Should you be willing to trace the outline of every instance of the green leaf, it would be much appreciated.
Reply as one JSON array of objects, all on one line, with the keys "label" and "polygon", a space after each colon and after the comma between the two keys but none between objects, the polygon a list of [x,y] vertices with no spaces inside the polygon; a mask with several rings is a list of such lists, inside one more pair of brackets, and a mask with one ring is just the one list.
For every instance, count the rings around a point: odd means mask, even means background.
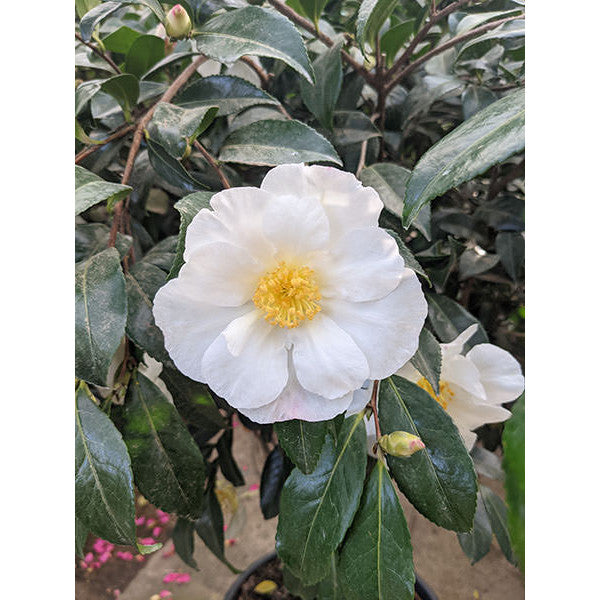
[{"label": "green leaf", "polygon": [[100,88],[115,99],[122,108],[126,118],[129,118],[131,112],[137,103],[140,92],[138,79],[133,74],[126,73],[109,78],[103,81]]},{"label": "green leaf", "polygon": [[291,420],[282,422],[275,423],[274,427],[281,445],[289,459],[305,474],[311,473],[317,465],[325,439],[326,432],[328,431],[328,421],[314,422],[308,422],[300,420]]},{"label": "green leaf", "polygon": [[463,92],[461,97],[464,120],[468,119],[481,110],[485,108],[497,100],[497,96],[494,92],[483,86],[468,85]]},{"label": "green leaf", "polygon": [[85,544],[89,535],[89,529],[75,516],[75,553],[77,557],[82,558],[84,557],[84,551]]},{"label": "green leaf", "polygon": [[365,42],[369,44],[374,51],[375,47],[375,40],[381,28],[396,6],[398,0],[364,0],[360,5],[357,18],[356,27],[357,39],[364,53],[364,48]]},{"label": "green leaf", "polygon": [[273,518],[279,514],[280,497],[282,488],[292,468],[292,464],[286,457],[280,446],[276,446],[268,455],[261,474],[260,489],[260,507],[264,518],[269,519]]},{"label": "green leaf", "polygon": [[477,504],[474,521],[473,531],[465,533],[457,533],[457,535],[460,545],[464,552],[471,561],[472,565],[479,561],[489,552],[492,539],[492,532],[490,522],[485,509],[481,492],[477,493]]},{"label": "green leaf", "polygon": [[138,542],[136,546],[141,555],[147,555],[155,552],[159,550],[163,547],[163,543],[159,542],[153,544],[145,545]]},{"label": "green leaf", "polygon": [[75,94],[75,116],[77,117],[96,93],[100,91],[101,87],[101,80],[92,80],[80,84],[76,89]]},{"label": "green leaf", "polygon": [[180,517],[178,518],[172,534],[173,541],[176,552],[183,562],[192,568],[198,570],[197,561],[193,558],[194,550],[194,522]]},{"label": "green leaf", "polygon": [[309,81],[313,81],[313,73],[301,35],[291,22],[284,16],[271,10],[255,6],[248,6],[215,16],[202,25],[195,38],[198,50],[208,56],[221,62],[230,63],[245,55],[254,55],[270,57],[283,61]]},{"label": "green leaf", "polygon": [[506,500],[508,508],[508,528],[512,548],[518,560],[519,566],[523,572],[525,568],[525,398],[524,393],[512,408],[513,416],[505,423],[502,439],[504,453],[503,466],[505,473],[505,480]]},{"label": "green leaf", "polygon": [[138,372],[132,379],[127,394],[125,405],[122,433],[131,457],[136,484],[144,496],[152,503],[166,512],[173,512],[182,517],[197,518],[202,510],[205,470],[203,457],[174,406],[170,403],[157,386]]},{"label": "green leaf", "polygon": [[300,80],[300,91],[302,100],[306,106],[325,128],[333,129],[333,114],[341,89],[343,74],[341,60],[341,51],[342,41],[327,49],[314,60],[313,67],[315,78],[314,84],[310,83],[303,79]]},{"label": "green leaf", "polygon": [[293,596],[297,596],[304,600],[315,600],[318,598],[319,588],[319,584],[306,585],[283,563],[283,579],[285,587]]},{"label": "green leaf", "polygon": [[476,252],[473,248],[468,248],[460,255],[459,266],[459,279],[462,280],[479,275],[488,271],[497,265],[500,260],[500,256],[493,254]]},{"label": "green leaf", "polygon": [[214,106],[218,106],[218,112],[219,116],[234,114],[255,105],[279,105],[278,100],[240,77],[215,75],[199,79],[188,86],[176,97],[176,104],[187,109]]},{"label": "green leaf", "polygon": [[180,224],[176,256],[169,274],[166,280],[169,280],[177,276],[181,267],[184,263],[183,259],[183,255],[185,247],[185,237],[187,228],[196,214],[203,208],[210,209],[210,199],[215,192],[196,192],[180,199],[174,206],[180,212]]},{"label": "green leaf", "polygon": [[507,507],[503,500],[489,488],[481,485],[481,493],[486,511],[490,521],[492,530],[503,553],[509,562],[515,564],[515,559],[511,545],[507,522]]},{"label": "green leaf", "polygon": [[378,461],[369,478],[359,508],[340,555],[340,579],[343,588],[344,596],[347,600],[413,600],[415,579],[410,536],[401,506],[386,467],[382,461]]},{"label": "green leaf", "polygon": [[491,167],[523,149],[524,145],[524,90],[519,90],[493,103],[477,113],[439,141],[424,154],[415,167],[407,184],[403,214],[404,223],[408,225],[414,220],[423,205],[450,189],[483,173]]},{"label": "green leaf", "polygon": [[333,128],[334,140],[337,145],[346,145],[359,143],[382,135],[367,115],[360,111],[335,111],[333,118]]},{"label": "green leaf", "polygon": [[171,184],[181,188],[186,191],[190,192],[198,188],[202,188],[207,187],[193,178],[177,158],[172,155],[158,142],[148,137],[146,141],[148,148],[148,154],[150,162],[155,171],[166,181]]},{"label": "green leaf", "polygon": [[385,55],[387,67],[389,68],[393,65],[395,57],[398,52],[410,38],[414,32],[415,20],[408,20],[391,27],[382,35],[380,40],[381,52]]},{"label": "green leaf", "polygon": [[163,335],[160,329],[156,326],[152,310],[154,297],[159,288],[163,286],[166,280],[166,275],[164,271],[154,265],[144,262],[136,262],[125,276],[127,299],[127,315],[126,334],[136,345],[158,361],[164,363],[170,363],[171,361],[165,349]]},{"label": "green leaf", "polygon": [[168,153],[177,159],[181,159],[185,153],[188,145],[192,145],[196,138],[207,129],[214,119],[219,109],[215,106],[203,106],[195,108],[184,108],[171,104],[161,102],[157,106],[148,127],[151,138],[161,144]]},{"label": "green leaf", "polygon": [[386,229],[386,232],[394,238],[398,246],[399,252],[403,259],[406,267],[411,269],[425,278],[431,286],[431,282],[426,272],[409,249],[398,234],[394,231],[390,229]]},{"label": "green leaf", "polygon": [[305,162],[332,162],[341,166],[342,162],[330,142],[313,129],[298,121],[292,120],[283,121],[275,120],[263,120],[243,127],[234,131],[225,141],[221,149],[219,159],[225,162],[232,162],[244,164],[273,166],[281,164]]},{"label": "green leaf", "polygon": [[[92,116],[96,119],[103,119],[115,115],[119,115],[122,109],[121,105],[112,97],[104,92],[100,91],[92,98],[91,105],[91,110]],[[142,103],[150,99],[163,94],[167,87],[167,84],[158,82],[146,81],[139,82],[139,91],[138,103]]]},{"label": "green leaf", "polygon": [[470,453],[477,473],[491,479],[503,481],[505,478],[500,459],[494,452],[489,451],[482,447],[475,445],[472,449]]},{"label": "green leaf", "polygon": [[75,374],[79,378],[99,386],[105,386],[110,364],[125,332],[127,305],[125,290],[125,284],[118,251],[114,248],[109,248],[76,265],[75,274]]},{"label": "green leaf", "polygon": [[340,582],[340,576],[339,571],[338,558],[336,553],[332,553],[330,560],[331,567],[328,575],[317,584],[317,589],[316,598],[319,600],[344,600],[342,594]]},{"label": "green leaf", "polygon": [[325,7],[328,1],[329,0],[297,0],[302,9],[303,13],[318,27],[318,22]]},{"label": "green leaf", "polygon": [[489,342],[487,334],[479,321],[459,304],[446,296],[437,294],[426,294],[426,298],[428,303],[428,317],[434,330],[441,342],[448,343],[452,341],[461,333],[471,325],[476,324],[479,326],[477,332],[465,343],[465,351],[480,343]]},{"label": "green leaf", "polygon": [[143,35],[139,32],[126,26],[122,26],[113,31],[102,40],[102,42],[106,50],[126,55],[135,41]]},{"label": "green leaf", "polygon": [[211,552],[222,561],[225,562],[224,545],[223,518],[222,511],[218,500],[214,492],[214,488],[211,484],[205,495],[204,509],[202,514],[195,522],[194,526],[197,533]]},{"label": "green leaf", "polygon": [[125,58],[125,71],[134,75],[140,79],[151,67],[164,58],[165,50],[165,43],[162,38],[152,35],[142,35],[133,42]]},{"label": "green leaf", "polygon": [[94,30],[97,25],[121,7],[121,2],[105,2],[93,8],[82,17],[79,26],[82,38],[86,41],[90,41]]},{"label": "green leaf", "polygon": [[130,460],[123,439],[109,418],[96,405],[91,399],[89,390],[85,384],[81,384],[76,392],[75,489],[75,507],[76,517],[82,526],[96,535],[113,543],[131,545],[135,544],[136,536],[133,482]]},{"label": "green leaf", "polygon": [[495,243],[497,252],[501,262],[509,276],[516,282],[519,276],[525,260],[525,241],[522,233],[512,232],[499,232],[496,237]]},{"label": "green leaf", "polygon": [[145,254],[141,260],[141,262],[148,263],[155,266],[168,273],[172,267],[176,254],[177,236],[173,235],[164,239],[153,247]]},{"label": "green leaf", "polygon": [[431,385],[437,395],[439,392],[439,382],[441,371],[442,358],[440,345],[436,339],[427,329],[422,328],[419,338],[419,346],[416,352],[410,360],[412,364],[427,380]]},{"label": "green leaf", "polygon": [[280,511],[276,540],[278,554],[288,567],[306,584],[316,583],[330,571],[329,558],[341,542],[357,510],[363,486],[366,466],[366,436],[363,414],[359,415],[346,419],[335,446],[331,434],[327,434],[318,465],[310,475],[303,474],[299,469],[295,469],[285,483],[281,496]]},{"label": "green leaf", "polygon": [[[363,169],[360,173],[360,179],[365,185],[373,187],[378,193],[386,209],[400,220],[402,215],[406,185],[411,174],[410,170],[392,163],[378,163]],[[427,204],[419,213],[415,221],[415,227],[424,235],[427,240],[431,240],[431,220],[430,209]]]},{"label": "green leaf", "polygon": [[116,202],[128,196],[132,189],[130,186],[107,182],[95,174],[78,165],[75,165],[75,214],[77,215],[98,203],[106,201],[111,206]]},{"label": "green leaf", "polygon": [[218,463],[225,478],[233,485],[237,487],[245,485],[245,480],[233,456],[232,450],[233,434],[233,429],[226,429],[217,441],[216,447],[218,454]]},{"label": "green leaf", "polygon": [[403,378],[393,376],[381,382],[379,396],[379,414],[382,433],[388,434],[394,431],[406,431],[420,437],[427,448],[407,458],[386,457],[392,473],[400,489],[419,512],[436,524],[455,531],[471,531],[476,507],[477,480],[472,462],[458,431],[451,418],[435,400],[424,390]]},{"label": "green leaf", "polygon": [[457,60],[464,60],[470,58],[474,58],[490,49],[498,40],[502,40],[518,38],[524,38],[525,34],[525,21],[518,18],[518,20],[507,22],[501,25],[497,28],[467,42],[461,46],[457,56]]},{"label": "green leaf", "polygon": [[118,0],[119,4],[124,4],[137,5],[141,4],[149,8],[153,12],[160,22],[164,22],[166,16],[161,4],[159,0]]},{"label": "green leaf", "polygon": [[100,0],[75,0],[75,6],[77,15],[80,19],[86,14],[93,8],[100,4]]},{"label": "green leaf", "polygon": [[489,21],[511,15],[521,9],[512,9],[514,10],[500,11],[480,12],[466,15],[459,21],[455,31],[455,35],[459,35],[475,28]]},{"label": "green leaf", "polygon": [[[110,238],[110,229],[105,225],[101,223],[85,223],[83,224],[77,224],[75,228],[75,261],[79,262],[88,258],[106,249]],[[127,254],[132,245],[132,237],[118,233],[115,245],[121,259]]]}]

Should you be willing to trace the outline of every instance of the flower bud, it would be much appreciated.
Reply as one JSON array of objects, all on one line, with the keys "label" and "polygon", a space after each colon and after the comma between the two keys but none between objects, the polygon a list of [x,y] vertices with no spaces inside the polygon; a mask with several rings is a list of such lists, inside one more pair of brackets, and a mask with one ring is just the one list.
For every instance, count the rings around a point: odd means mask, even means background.
[{"label": "flower bud", "polygon": [[165,22],[165,28],[167,33],[171,38],[182,39],[188,36],[192,29],[192,23],[187,12],[180,4],[176,4],[167,14]]},{"label": "flower bud", "polygon": [[379,446],[388,454],[398,457],[408,457],[420,450],[424,449],[425,445],[419,437],[404,431],[396,431],[392,433],[384,435],[378,440]]}]

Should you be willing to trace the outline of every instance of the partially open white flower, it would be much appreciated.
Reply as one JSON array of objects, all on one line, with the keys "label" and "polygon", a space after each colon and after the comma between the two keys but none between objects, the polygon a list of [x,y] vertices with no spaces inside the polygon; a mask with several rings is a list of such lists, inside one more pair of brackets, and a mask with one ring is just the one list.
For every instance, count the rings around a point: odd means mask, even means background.
[{"label": "partially open white flower", "polygon": [[183,266],[177,278],[168,282],[155,296],[154,313],[156,322],[164,334],[166,348],[179,369],[191,378],[205,383],[251,420],[262,423],[296,419],[316,421],[329,419],[351,407],[354,390],[359,390],[366,380],[386,378],[409,360],[418,347],[418,337],[428,309],[415,272],[405,267],[395,242],[377,223],[383,204],[374,189],[365,187],[351,174],[330,167],[295,165],[278,166],[267,173],[260,189],[249,187],[227,189],[211,197],[212,210],[201,209],[187,229]]},{"label": "partially open white flower", "polygon": [[512,413],[500,405],[514,400],[524,391],[524,379],[519,363],[506,351],[492,344],[484,343],[476,345],[465,356],[461,354],[464,345],[476,332],[478,326],[474,323],[450,343],[441,344],[442,364],[439,386],[439,394],[436,395],[431,385],[412,365],[408,364],[398,371],[399,375],[414,382],[429,393],[448,413],[457,427],[468,450],[472,448],[477,438],[473,430],[485,424],[506,421]]}]

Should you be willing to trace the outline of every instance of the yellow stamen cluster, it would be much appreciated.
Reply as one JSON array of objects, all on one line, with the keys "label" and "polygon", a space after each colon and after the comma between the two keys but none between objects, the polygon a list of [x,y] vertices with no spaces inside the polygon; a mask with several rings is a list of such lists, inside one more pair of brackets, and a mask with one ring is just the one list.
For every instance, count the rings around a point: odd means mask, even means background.
[{"label": "yellow stamen cluster", "polygon": [[434,390],[429,382],[425,377],[421,377],[417,382],[417,385],[426,391],[441,405],[444,410],[447,410],[448,405],[452,400],[455,395],[447,381],[439,381],[439,394],[435,394]]},{"label": "yellow stamen cluster", "polygon": [[305,265],[300,267],[281,261],[275,269],[264,274],[260,279],[252,300],[256,307],[264,311],[266,320],[270,323],[282,327],[295,328],[305,319],[311,319],[322,309],[318,302],[321,298],[317,284],[314,271]]}]

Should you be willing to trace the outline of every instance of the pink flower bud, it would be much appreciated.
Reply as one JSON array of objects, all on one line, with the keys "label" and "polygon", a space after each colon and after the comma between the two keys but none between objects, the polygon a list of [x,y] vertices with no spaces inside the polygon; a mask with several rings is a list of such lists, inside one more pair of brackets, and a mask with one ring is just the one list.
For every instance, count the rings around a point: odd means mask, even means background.
[{"label": "pink flower bud", "polygon": [[186,10],[181,5],[177,4],[166,14],[165,27],[167,33],[171,38],[182,39],[188,36],[192,29],[192,23]]},{"label": "pink flower bud", "polygon": [[382,436],[378,441],[380,447],[388,454],[398,457],[408,457],[426,447],[419,437],[404,431],[396,431]]}]

